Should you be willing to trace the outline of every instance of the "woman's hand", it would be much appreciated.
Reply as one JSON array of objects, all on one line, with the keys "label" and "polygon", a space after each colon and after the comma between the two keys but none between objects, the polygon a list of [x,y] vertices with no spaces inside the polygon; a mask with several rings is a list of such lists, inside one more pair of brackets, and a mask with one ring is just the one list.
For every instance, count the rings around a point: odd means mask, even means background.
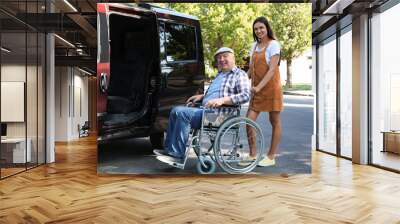
[{"label": "woman's hand", "polygon": [[261,89],[257,86],[251,88],[251,92],[254,94],[259,92],[260,90]]}]

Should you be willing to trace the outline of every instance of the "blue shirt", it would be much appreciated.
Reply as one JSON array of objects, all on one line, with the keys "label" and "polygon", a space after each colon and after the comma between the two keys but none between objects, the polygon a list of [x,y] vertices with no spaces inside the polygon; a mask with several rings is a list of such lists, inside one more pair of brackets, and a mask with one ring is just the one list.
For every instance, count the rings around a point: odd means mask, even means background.
[{"label": "blue shirt", "polygon": [[224,77],[227,73],[220,72],[210,85],[203,100],[203,106],[205,106],[209,100],[219,98],[220,96],[220,88],[221,88]]}]

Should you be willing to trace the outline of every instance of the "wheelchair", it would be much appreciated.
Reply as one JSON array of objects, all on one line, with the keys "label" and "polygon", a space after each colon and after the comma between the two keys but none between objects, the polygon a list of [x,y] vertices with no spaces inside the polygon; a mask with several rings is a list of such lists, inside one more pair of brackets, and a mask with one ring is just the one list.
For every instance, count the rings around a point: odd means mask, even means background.
[{"label": "wheelchair", "polygon": [[[183,164],[170,164],[183,170],[190,154],[192,148],[197,158],[196,170],[201,174],[210,174],[215,172],[216,168],[216,164],[224,171],[230,174],[241,174],[250,172],[254,169],[265,154],[264,137],[261,129],[257,123],[246,117],[240,116],[241,106],[225,106],[213,109],[208,108],[204,108],[198,105],[194,105],[203,109],[201,128],[190,130],[189,140],[186,150]],[[255,159],[250,157],[250,147],[252,147],[256,156]]]}]

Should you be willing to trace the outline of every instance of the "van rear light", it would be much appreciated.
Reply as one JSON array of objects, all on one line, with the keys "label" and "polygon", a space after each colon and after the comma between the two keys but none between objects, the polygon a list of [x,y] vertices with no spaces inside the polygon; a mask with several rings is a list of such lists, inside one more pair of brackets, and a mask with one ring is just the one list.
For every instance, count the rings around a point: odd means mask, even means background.
[{"label": "van rear light", "polygon": [[98,4],[97,5],[97,12],[102,13],[106,13],[107,12],[107,8],[106,4],[102,4],[100,3]]}]

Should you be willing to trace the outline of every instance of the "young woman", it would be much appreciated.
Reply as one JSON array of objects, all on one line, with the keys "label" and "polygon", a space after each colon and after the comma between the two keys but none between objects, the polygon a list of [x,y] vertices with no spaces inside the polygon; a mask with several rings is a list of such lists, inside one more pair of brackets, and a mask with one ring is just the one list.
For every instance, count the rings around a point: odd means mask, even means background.
[{"label": "young woman", "polygon": [[[272,126],[272,134],[270,147],[265,158],[258,163],[259,166],[270,166],[275,165],[275,156],[277,152],[281,136],[281,128],[280,113],[283,109],[283,97],[279,71],[280,55],[280,45],[276,39],[267,19],[264,17],[258,17],[253,23],[253,37],[255,41],[252,46],[251,50],[250,67],[248,74],[251,79],[252,87],[252,95],[250,101],[247,117],[255,121],[260,113],[261,112],[269,112],[269,120]],[[250,156],[255,158],[256,154],[254,142],[250,141],[250,145],[251,149]],[[249,141],[254,134],[250,128],[248,131]]]}]

